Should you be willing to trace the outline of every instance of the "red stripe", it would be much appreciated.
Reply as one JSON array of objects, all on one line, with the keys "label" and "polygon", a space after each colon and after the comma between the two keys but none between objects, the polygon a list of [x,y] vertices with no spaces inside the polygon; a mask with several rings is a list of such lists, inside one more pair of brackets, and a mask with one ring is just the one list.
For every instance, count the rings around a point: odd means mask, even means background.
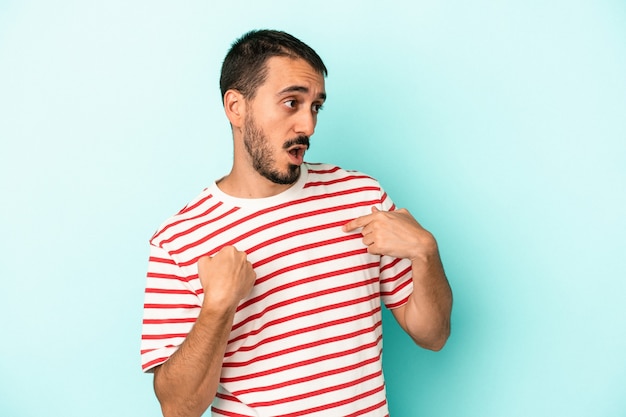
[{"label": "red stripe", "polygon": [[402,258],[395,258],[392,262],[382,267],[380,270],[381,274],[384,271],[393,267],[399,262],[400,262]]},{"label": "red stripe", "polygon": [[[223,363],[222,368],[232,368],[245,367],[251,364],[268,359],[274,358],[291,353],[339,341],[350,339],[374,331],[383,323],[379,321],[368,328],[364,328],[350,333],[331,337],[276,351],[265,355],[260,355],[246,361],[240,362],[231,362]],[[291,369],[296,366],[290,366]]]},{"label": "red stripe", "polygon": [[265,264],[273,261],[282,257],[302,251],[317,248],[323,246],[327,246],[338,243],[355,239],[361,239],[361,235],[357,234],[347,234],[337,238],[316,242],[309,244],[297,247],[278,253],[274,254],[274,255],[261,260],[253,264],[253,268],[257,268]]},{"label": "red stripe", "polygon": [[229,401],[241,403],[241,401],[233,395],[226,394],[218,392],[215,396],[220,399]]},{"label": "red stripe", "polygon": [[407,296],[402,300],[398,302],[390,304],[386,304],[386,307],[389,309],[393,309],[401,306],[407,303],[409,299],[410,296]]},{"label": "red stripe", "polygon": [[320,411],[327,410],[345,405],[350,403],[355,402],[367,397],[372,396],[381,391],[384,390],[384,384],[367,392],[364,392],[360,394],[349,399],[344,400],[333,403],[323,405],[313,408],[283,415],[279,415],[274,417],[295,417],[304,415],[309,414]]},{"label": "red stripe", "polygon": [[150,256],[149,258],[149,262],[152,262],[170,264],[175,265],[175,263],[172,259],[166,258],[162,258]]},{"label": "red stripe", "polygon": [[413,282],[411,280],[407,280],[395,288],[391,291],[381,291],[381,296],[388,296],[397,294],[399,291],[407,286]]},{"label": "red stripe", "polygon": [[[267,307],[262,311],[256,314],[247,317],[239,323],[233,324],[232,330],[235,330],[247,323],[247,322],[258,319],[263,316],[267,312],[287,305],[336,292],[342,291],[344,289],[357,288],[353,285],[362,285],[358,281],[357,283],[319,291],[297,297],[274,304]],[[253,299],[252,299],[238,307],[237,312],[249,305],[252,300],[259,299],[266,296],[262,295]],[[335,276],[338,272],[333,272],[317,276],[318,279]],[[306,279],[309,280],[314,280],[316,277]],[[347,270],[341,270],[340,273]]]},{"label": "red stripe", "polygon": [[355,250],[325,257],[311,260],[292,265],[275,271],[262,277],[257,279],[256,284],[259,284],[264,282],[279,275],[302,268],[317,264],[323,263],[348,257],[367,253],[367,248],[363,248]]},{"label": "red stripe", "polygon": [[176,308],[185,309],[198,309],[202,306],[199,305],[187,304],[144,304],[144,309],[178,309]]},{"label": "red stripe", "polygon": [[149,368],[154,366],[159,365],[165,362],[170,358],[166,357],[161,357],[163,358],[158,358],[151,361],[147,362],[142,365],[142,369],[145,370]]},{"label": "red stripe", "polygon": [[[266,297],[279,291],[297,286],[303,284],[336,276],[347,274],[376,267],[377,263],[369,263],[339,270],[336,270],[299,280],[279,286],[273,287],[268,291],[241,304],[238,308],[238,311]],[[257,279],[256,284],[262,283],[280,274],[306,266],[317,264],[329,260],[334,260],[327,257],[298,264],[275,271],[261,278]],[[338,255],[335,259],[341,259]]]},{"label": "red stripe", "polygon": [[[205,197],[201,199],[197,202],[194,204],[190,206],[186,206],[177,214],[182,214],[202,205],[204,202],[212,198],[213,196],[214,195],[210,194]],[[216,207],[222,204],[220,201],[215,207]]]},{"label": "red stripe", "polygon": [[366,375],[353,381],[328,387],[321,389],[290,397],[283,398],[273,401],[259,402],[250,404],[251,407],[265,407],[292,402],[332,392],[352,387],[378,377],[382,374],[382,370],[369,375]]},{"label": "red stripe", "polygon": [[[141,352],[142,355],[144,355],[147,353],[153,352],[159,349],[142,349]],[[168,345],[162,346],[161,349],[168,349],[178,347],[175,345],[170,344]]]},{"label": "red stripe", "polygon": [[[353,413],[345,416],[346,417],[356,417],[364,415],[369,413],[373,411],[384,407],[387,403],[386,399],[381,400],[379,403]],[[385,417],[389,417],[388,413]]]},{"label": "red stripe", "polygon": [[194,323],[196,320],[196,318],[174,318],[172,319],[145,319],[143,320],[143,324],[151,325],[168,324]]},{"label": "red stripe", "polygon": [[227,352],[224,357],[229,357],[239,352],[244,352],[253,350],[265,344],[293,336],[310,332],[350,322],[369,317],[380,312],[380,306],[371,311],[366,312],[353,316],[317,324],[270,337],[260,341],[254,345],[242,346],[235,351]]},{"label": "red stripe", "polygon": [[[223,204],[223,202],[219,201],[218,202],[203,212],[195,216],[178,220],[173,222],[169,224],[153,237],[155,241],[157,237],[161,235],[170,228],[182,223],[204,217],[208,215]],[[178,213],[179,216],[199,206],[209,199],[213,197],[211,194],[192,206],[185,208]]]},{"label": "red stripe", "polygon": [[148,278],[169,279],[173,279],[186,282],[188,281],[188,279],[184,277],[176,276],[178,275],[160,273],[154,272],[148,272],[147,275]]},{"label": "red stripe", "polygon": [[330,169],[319,169],[321,170],[313,169],[309,168],[308,171],[309,174],[326,174],[333,173],[341,169],[340,167],[336,166],[335,166]]},{"label": "red stripe", "polygon": [[[346,182],[358,179],[371,179],[371,177],[364,175],[352,175],[341,178],[325,181],[307,182],[302,188],[307,188],[317,186],[321,186],[334,184],[339,183]],[[380,190],[381,189],[375,186],[376,190]]]},{"label": "red stripe", "polygon": [[[154,349],[154,348],[152,349],[147,349],[141,350],[141,355],[143,355],[152,352],[156,351],[158,349]],[[166,345],[161,348],[174,348],[177,346],[170,344]]]},{"label": "red stripe", "polygon": [[218,414],[223,415],[229,417],[252,417],[250,416],[232,412],[224,410],[219,409],[214,406],[211,407],[212,412]]},{"label": "red stripe", "polygon": [[197,294],[194,292],[190,290],[178,290],[170,289],[150,288],[146,288],[145,292],[147,293],[162,294],[169,294],[174,295],[172,294],[181,295],[192,295],[196,296]]},{"label": "red stripe", "polygon": [[[178,233],[171,236],[168,239],[161,241],[159,245],[162,247],[180,237],[190,233],[202,227],[220,220],[226,217],[239,210],[240,208],[236,207],[216,217],[204,222],[197,224],[190,228]],[[178,251],[172,251],[173,254],[181,252]],[[184,221],[180,221],[176,223],[181,223]],[[202,215],[195,217],[203,217]],[[185,221],[189,221],[186,218]]]},{"label": "red stripe", "polygon": [[376,341],[366,344],[344,351],[325,355],[282,366],[272,369],[262,371],[251,374],[234,377],[224,377],[220,378],[220,382],[225,383],[246,380],[282,372],[283,371],[317,363],[345,356],[348,356],[373,347],[377,346],[380,342],[383,336],[381,335],[377,337]]},{"label": "red stripe", "polygon": [[150,335],[142,335],[142,340],[158,340],[162,339],[181,338],[185,338],[187,335],[187,333],[181,333],[179,334],[170,334]]},{"label": "red stripe", "polygon": [[283,240],[294,237],[300,235],[305,235],[309,233],[323,230],[336,227],[340,227],[347,223],[353,219],[347,219],[341,221],[320,225],[313,226],[309,228],[298,230],[279,236],[275,238],[269,239],[253,247],[246,250],[246,252],[248,255],[262,248]]},{"label": "red stripe", "polygon": [[[150,241],[156,241],[157,237],[161,236],[167,230],[172,227],[187,221],[193,220],[207,215],[223,204],[221,201],[219,201],[211,207],[210,207],[204,212],[192,217],[188,218],[184,218],[173,222],[164,227],[163,229],[156,232]],[[203,204],[210,199],[214,197],[209,194],[209,195],[200,200],[195,204],[191,206],[183,208],[174,218],[180,217],[181,215],[186,213]]]},{"label": "red stripe", "polygon": [[269,391],[297,384],[309,382],[313,380],[352,371],[366,366],[379,361],[381,357],[382,351],[380,351],[379,355],[373,357],[369,359],[344,367],[327,371],[312,375],[263,387],[258,387],[237,391],[233,394],[238,395],[248,394],[258,392]]},{"label": "red stripe", "polygon": [[379,294],[370,294],[354,300],[345,301],[335,304],[297,313],[281,318],[266,322],[260,327],[249,332],[240,335],[228,341],[228,345],[242,339],[259,334],[261,332],[269,327],[300,318],[317,314],[321,312],[333,310],[344,307],[361,303],[366,302],[379,297]]},{"label": "red stripe", "polygon": [[388,279],[381,280],[381,285],[383,285],[390,282],[393,282],[401,278],[405,275],[411,272],[412,268],[413,267],[409,266],[392,277],[386,278]]},{"label": "red stripe", "polygon": [[[388,200],[388,196],[386,192],[383,192],[383,194],[381,197],[381,204],[383,204]],[[392,201],[390,206],[389,211],[395,211],[397,207],[396,206]]]}]

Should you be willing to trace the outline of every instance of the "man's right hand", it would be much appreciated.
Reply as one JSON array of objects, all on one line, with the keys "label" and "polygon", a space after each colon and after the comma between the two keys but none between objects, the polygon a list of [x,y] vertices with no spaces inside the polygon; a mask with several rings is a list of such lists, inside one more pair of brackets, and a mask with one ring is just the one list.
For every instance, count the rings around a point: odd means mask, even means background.
[{"label": "man's right hand", "polygon": [[236,309],[240,301],[250,293],[256,279],[256,275],[245,253],[239,251],[232,246],[225,246],[213,257],[203,256],[198,261],[198,273],[204,292],[204,300],[202,309],[194,325],[183,342],[167,361],[155,369],[154,389],[161,405],[164,416],[200,416],[208,409],[217,391],[222,364]]},{"label": "man's right hand", "polygon": [[256,280],[256,274],[253,269],[251,264],[247,259],[246,253],[239,251],[233,246],[224,246],[217,254],[212,257],[206,256],[201,257],[198,261],[198,272],[204,293],[204,306],[211,306],[211,308],[228,307],[236,308],[240,301],[249,294]]}]

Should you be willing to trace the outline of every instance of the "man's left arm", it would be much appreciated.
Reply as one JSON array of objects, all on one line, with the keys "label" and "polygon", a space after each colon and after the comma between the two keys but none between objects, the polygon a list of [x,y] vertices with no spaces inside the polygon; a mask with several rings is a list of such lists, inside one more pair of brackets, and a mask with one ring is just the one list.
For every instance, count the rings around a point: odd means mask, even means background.
[{"label": "man's left arm", "polygon": [[406,209],[394,211],[380,211],[373,206],[371,214],[354,219],[345,225],[343,229],[346,233],[360,228],[364,244],[368,247],[368,253],[410,259],[412,268],[413,291],[406,304],[391,311],[400,325],[420,347],[432,350],[439,350],[443,348],[450,334],[450,321],[452,305],[452,293],[441,262],[436,241],[433,235],[422,227]]}]

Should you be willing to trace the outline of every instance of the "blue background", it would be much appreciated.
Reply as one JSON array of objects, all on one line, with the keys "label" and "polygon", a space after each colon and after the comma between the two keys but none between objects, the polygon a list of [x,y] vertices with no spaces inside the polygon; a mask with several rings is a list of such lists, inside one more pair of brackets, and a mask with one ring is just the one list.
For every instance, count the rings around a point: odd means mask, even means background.
[{"label": "blue background", "polygon": [[434,353],[415,348],[386,313],[384,362],[393,417],[626,416],[626,355],[626,3],[622,1],[318,1],[313,3],[232,1],[216,4],[206,1],[0,1],[0,182],[2,195],[0,260],[0,416],[155,416],[160,412],[148,376],[140,372],[139,341],[148,240],[158,224],[230,168],[232,149],[230,131],[222,111],[218,86],[220,64],[232,40],[251,28],[279,28],[296,35],[316,49],[329,67],[328,99],[306,160],[330,162],[377,176],[399,207],[406,207],[436,236],[454,293],[453,334],[443,352]]}]

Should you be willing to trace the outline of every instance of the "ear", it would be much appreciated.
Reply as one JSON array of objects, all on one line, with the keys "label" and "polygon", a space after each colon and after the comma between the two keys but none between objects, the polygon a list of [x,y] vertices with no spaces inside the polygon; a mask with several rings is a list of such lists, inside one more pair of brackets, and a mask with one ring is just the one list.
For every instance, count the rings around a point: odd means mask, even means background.
[{"label": "ear", "polygon": [[224,107],[226,115],[230,122],[233,128],[239,128],[243,125],[245,120],[246,102],[243,96],[240,92],[236,90],[231,89],[226,91],[224,95]]}]

